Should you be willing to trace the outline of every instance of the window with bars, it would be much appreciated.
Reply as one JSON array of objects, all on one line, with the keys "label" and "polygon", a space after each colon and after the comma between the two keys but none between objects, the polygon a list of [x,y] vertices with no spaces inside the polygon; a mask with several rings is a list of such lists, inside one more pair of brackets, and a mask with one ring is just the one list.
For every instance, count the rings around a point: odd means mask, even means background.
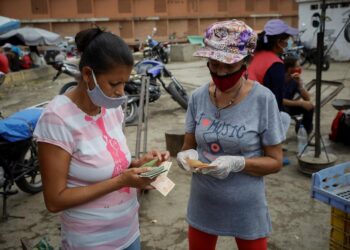
[{"label": "window with bars", "polygon": [[92,13],[92,7],[91,0],[77,0],[77,9],[79,14],[90,13]]},{"label": "window with bars", "polygon": [[131,13],[131,0],[118,0],[118,8],[120,13]]},{"label": "window with bars", "polygon": [[31,0],[31,6],[33,15],[34,14],[48,14],[48,11],[47,0]]},{"label": "window with bars", "polygon": [[245,7],[246,11],[254,11],[254,8],[255,0],[246,0],[245,3]]},{"label": "window with bars", "polygon": [[154,3],[154,9],[156,13],[161,13],[166,12],[166,0],[155,0]]}]

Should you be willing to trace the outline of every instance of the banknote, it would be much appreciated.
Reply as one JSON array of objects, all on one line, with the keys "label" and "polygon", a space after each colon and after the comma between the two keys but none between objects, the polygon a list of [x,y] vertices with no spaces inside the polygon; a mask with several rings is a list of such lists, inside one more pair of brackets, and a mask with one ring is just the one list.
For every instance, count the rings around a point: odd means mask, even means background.
[{"label": "banknote", "polygon": [[163,175],[158,176],[156,180],[150,184],[154,187],[164,196],[167,196],[171,190],[175,187],[175,183],[168,178],[167,176],[162,174]]}]

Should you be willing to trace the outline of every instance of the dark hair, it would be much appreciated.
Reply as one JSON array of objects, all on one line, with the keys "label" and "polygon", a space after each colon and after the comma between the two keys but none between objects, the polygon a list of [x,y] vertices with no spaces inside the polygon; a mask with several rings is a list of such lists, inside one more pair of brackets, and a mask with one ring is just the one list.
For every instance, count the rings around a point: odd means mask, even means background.
[{"label": "dark hair", "polygon": [[109,32],[106,32],[97,27],[98,28],[92,28],[81,31],[76,35],[75,40],[76,45],[79,52],[82,53],[79,65],[79,68],[81,71],[84,66],[88,66],[92,68],[96,74],[106,72],[117,65],[133,66],[134,62],[132,54],[127,44],[119,37]]},{"label": "dark hair", "polygon": [[292,56],[289,56],[285,58],[284,61],[285,68],[286,72],[289,68],[294,68],[296,64],[298,59],[296,57]]},{"label": "dark hair", "polygon": [[274,47],[277,43],[280,40],[284,40],[290,37],[290,35],[285,33],[280,34],[276,35],[266,35],[267,39],[267,43],[265,43],[264,39],[265,35],[265,31],[262,32],[258,34],[257,46],[255,51],[261,51],[263,50],[268,51],[272,51]]}]

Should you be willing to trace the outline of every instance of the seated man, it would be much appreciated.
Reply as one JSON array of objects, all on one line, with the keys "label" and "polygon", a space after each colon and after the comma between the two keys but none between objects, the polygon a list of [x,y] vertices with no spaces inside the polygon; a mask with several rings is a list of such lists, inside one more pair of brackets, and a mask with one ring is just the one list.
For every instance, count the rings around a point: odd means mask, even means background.
[{"label": "seated man", "polygon": [[[301,74],[301,68],[298,64],[297,58],[293,57],[288,57],[284,59],[284,63],[286,72],[286,79],[284,91],[284,97],[283,102],[284,110],[292,116],[302,114],[302,119],[296,123],[295,131],[298,132],[300,124],[303,124],[308,134],[312,133],[313,127],[313,120],[314,106],[310,100],[310,96],[307,90],[304,88],[302,80],[300,76]],[[297,93],[301,96],[295,100],[294,98]]]}]

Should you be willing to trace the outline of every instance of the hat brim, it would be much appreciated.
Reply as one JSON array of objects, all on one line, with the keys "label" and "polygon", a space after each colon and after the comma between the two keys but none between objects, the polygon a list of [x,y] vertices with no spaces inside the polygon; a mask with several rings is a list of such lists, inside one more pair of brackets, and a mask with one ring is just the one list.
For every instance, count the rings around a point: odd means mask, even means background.
[{"label": "hat brim", "polygon": [[298,35],[298,29],[290,27],[288,27],[287,31],[284,33],[291,35],[291,36],[295,36]]},{"label": "hat brim", "polygon": [[221,51],[215,50],[211,48],[207,47],[206,47],[198,49],[195,53],[194,51],[193,55],[194,57],[198,57],[207,58],[221,62],[227,64],[231,64],[236,63],[240,61],[248,55],[240,54],[235,54]]}]

